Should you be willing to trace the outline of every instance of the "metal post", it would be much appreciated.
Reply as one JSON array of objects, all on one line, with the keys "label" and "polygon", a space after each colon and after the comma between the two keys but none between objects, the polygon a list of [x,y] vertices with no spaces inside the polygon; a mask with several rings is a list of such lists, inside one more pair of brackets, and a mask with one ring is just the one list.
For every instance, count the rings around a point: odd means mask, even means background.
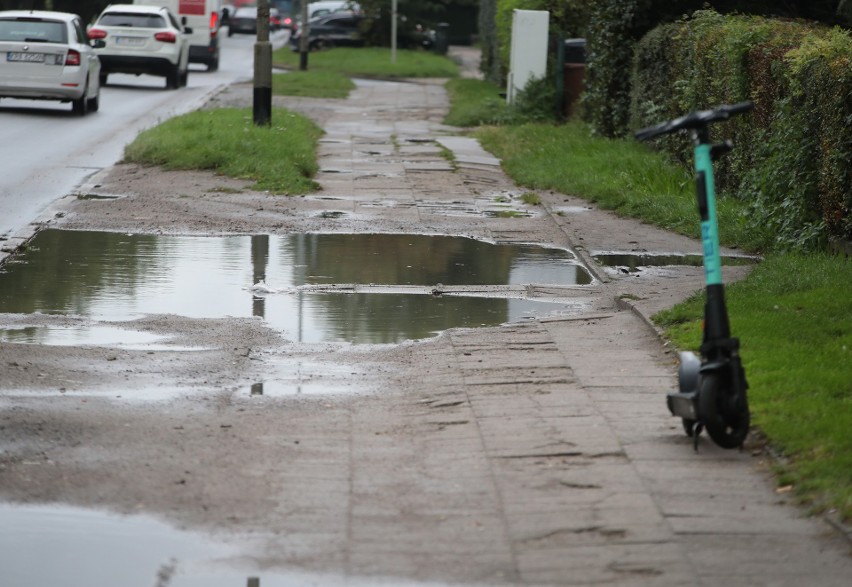
[{"label": "metal post", "polygon": [[253,104],[253,118],[255,126],[267,126],[271,124],[272,95],[272,48],[269,38],[269,21],[270,15],[269,0],[259,0],[257,12],[257,38],[254,48],[254,81]]},{"label": "metal post", "polygon": [[300,41],[299,45],[300,55],[300,71],[308,71],[308,55],[310,47],[309,42],[309,37],[310,31],[308,15],[308,4],[309,0],[301,0],[301,10]]},{"label": "metal post", "polygon": [[391,60],[395,65],[397,54],[397,8],[398,0],[392,0],[391,30]]},{"label": "metal post", "polygon": [[556,119],[560,121],[564,119],[565,89],[565,42],[564,33],[560,32],[557,36],[557,45],[556,86],[556,102],[554,106],[555,110]]}]

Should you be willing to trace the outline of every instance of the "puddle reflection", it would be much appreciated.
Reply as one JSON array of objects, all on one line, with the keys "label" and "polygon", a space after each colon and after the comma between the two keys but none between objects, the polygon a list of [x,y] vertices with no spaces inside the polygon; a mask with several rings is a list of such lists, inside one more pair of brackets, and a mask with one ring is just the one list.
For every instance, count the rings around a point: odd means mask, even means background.
[{"label": "puddle reflection", "polygon": [[[358,284],[391,285],[514,285],[529,284],[580,285],[592,282],[589,275],[566,250],[524,245],[496,245],[465,238],[412,235],[325,235],[186,237],[47,230],[36,236],[28,249],[0,268],[0,313],[35,313],[77,315],[103,321],[126,321],[148,314],[174,314],[195,318],[207,318],[260,316],[290,339],[305,342],[341,341],[363,343],[388,343],[425,338],[452,327],[495,325],[515,321],[528,315],[570,310],[568,305],[518,299],[400,294],[285,293],[301,285]],[[48,329],[28,334],[34,343],[61,344]],[[88,331],[88,342],[77,339],[78,344],[106,344],[104,332]],[[268,283],[274,296],[247,291],[251,284]]]},{"label": "puddle reflection", "polygon": [[7,342],[29,344],[47,344],[57,346],[82,346],[95,344],[133,350],[169,350],[173,351],[186,350],[197,350],[198,347],[188,347],[164,344],[165,337],[151,333],[104,325],[87,325],[83,326],[31,326],[4,328],[0,327],[0,342]]},{"label": "puddle reflection", "polygon": [[21,505],[0,503],[0,584],[4,587],[93,587],[110,586],[133,587],[344,587],[392,586],[401,587],[450,587],[444,583],[424,583],[406,580],[374,578],[362,579],[339,575],[255,569],[248,561],[263,548],[243,538],[233,537],[229,544],[203,535],[179,530],[156,519],[140,515],[126,516],[60,505]]},{"label": "puddle reflection", "polygon": [[178,565],[185,565],[195,561],[211,560],[231,554],[232,549],[194,534],[182,532],[154,519],[141,516],[122,516],[63,506],[24,506],[0,504],[0,565],[3,587],[34,587],[60,585],[67,587],[89,587],[99,585],[120,585],[124,587],[149,587],[160,584],[158,578],[175,573]]},{"label": "puddle reflection", "polygon": [[[610,253],[594,255],[593,258],[602,265],[608,267],[622,267],[633,273],[643,267],[688,266],[699,267],[703,265],[703,256],[696,254],[649,254]],[[745,256],[724,256],[720,258],[723,266],[739,266],[752,265],[758,262],[758,258]]]}]

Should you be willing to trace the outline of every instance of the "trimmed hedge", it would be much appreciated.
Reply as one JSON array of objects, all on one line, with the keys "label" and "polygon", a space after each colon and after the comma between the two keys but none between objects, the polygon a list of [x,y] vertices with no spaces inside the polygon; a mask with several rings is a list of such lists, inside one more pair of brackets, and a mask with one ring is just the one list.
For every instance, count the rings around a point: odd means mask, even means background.
[{"label": "trimmed hedge", "polygon": [[[751,16],[724,16],[712,11],[697,11],[690,19],[652,29],[637,45],[634,64],[628,126],[634,130],[693,110],[708,108],[717,104],[753,100],[756,106],[751,115],[736,117],[715,130],[717,138],[732,138],[739,147],[718,163],[718,186],[750,203],[751,214],[747,220],[757,230],[769,231],[779,248],[814,248],[824,245],[827,239],[852,240],[852,51],[852,38],[848,31],[800,21],[769,19]],[[659,144],[685,162],[691,160],[691,148],[686,137],[670,137]]]},{"label": "trimmed hedge", "polygon": [[586,92],[582,96],[581,103],[584,115],[594,133],[607,137],[616,137],[626,135],[629,112],[630,81],[629,77],[630,65],[638,32],[635,21],[639,7],[639,0],[599,0],[591,14],[587,34]]}]

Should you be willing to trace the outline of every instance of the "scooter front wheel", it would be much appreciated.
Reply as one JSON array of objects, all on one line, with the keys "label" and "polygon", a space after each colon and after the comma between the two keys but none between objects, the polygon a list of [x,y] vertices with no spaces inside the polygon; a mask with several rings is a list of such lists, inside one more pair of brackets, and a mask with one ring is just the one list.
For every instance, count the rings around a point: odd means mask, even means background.
[{"label": "scooter front wheel", "polygon": [[710,437],[718,446],[728,449],[738,448],[742,445],[748,433],[750,421],[750,416],[745,397],[738,397],[729,389],[730,385],[726,377],[719,373],[710,372],[703,374],[698,401],[698,405],[701,418]]}]

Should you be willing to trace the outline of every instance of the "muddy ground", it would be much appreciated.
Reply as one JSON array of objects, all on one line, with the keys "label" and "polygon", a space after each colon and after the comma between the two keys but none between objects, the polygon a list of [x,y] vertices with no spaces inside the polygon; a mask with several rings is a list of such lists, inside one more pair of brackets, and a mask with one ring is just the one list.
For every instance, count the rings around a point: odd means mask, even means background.
[{"label": "muddy ground", "polygon": [[[700,252],[698,242],[601,211],[573,195],[541,192],[542,206],[527,205],[493,159],[460,131],[440,124],[447,100],[439,83],[363,82],[348,100],[280,100],[283,105],[313,117],[327,131],[320,146],[320,193],[290,198],[252,191],[251,182],[204,172],[171,171],[121,164],[102,172],[51,210],[43,226],[66,229],[190,235],[390,232],[465,236],[497,242],[536,243],[570,249],[596,276],[591,286],[531,291],[532,295],[577,300],[576,313],[494,328],[464,329],[394,345],[298,344],[255,318],[192,319],[174,315],[147,316],[126,327],[167,335],[175,345],[203,350],[137,350],[0,343],[0,500],[67,504],[158,516],[182,528],[250,538],[254,548],[240,559],[253,568],[320,571],[344,577],[390,576],[412,580],[530,584],[674,584],[688,580],[694,570],[677,553],[685,545],[663,508],[648,501],[625,444],[692,457],[691,448],[657,396],[627,419],[649,427],[648,440],[639,441],[593,403],[584,377],[619,379],[625,370],[601,354],[611,348],[628,363],[640,353],[650,372],[639,374],[660,393],[674,382],[675,358],[641,317],[679,301],[701,287],[701,269],[675,266],[633,273],[597,266],[591,255],[603,251]],[[749,488],[777,503],[759,457],[716,455],[723,468],[738,466],[754,477]],[[0,327],[84,322],[86,317],[0,314]],[[251,395],[252,384],[284,380],[311,392],[285,395]],[[233,86],[210,105],[250,104],[251,88]],[[729,280],[746,274],[747,268],[729,268]],[[455,153],[452,165],[442,154],[442,145]],[[609,545],[611,554],[592,554]],[[566,575],[568,560],[577,574]]]}]

